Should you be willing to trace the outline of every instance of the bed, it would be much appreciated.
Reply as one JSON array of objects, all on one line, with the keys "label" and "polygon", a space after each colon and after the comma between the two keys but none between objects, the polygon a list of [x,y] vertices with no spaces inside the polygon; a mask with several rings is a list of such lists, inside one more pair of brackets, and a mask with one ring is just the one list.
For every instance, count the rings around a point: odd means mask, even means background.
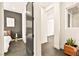
[{"label": "bed", "polygon": [[4,53],[7,53],[8,51],[9,45],[10,47],[9,43],[10,43],[12,39],[10,35],[10,32],[6,31],[4,31]]}]

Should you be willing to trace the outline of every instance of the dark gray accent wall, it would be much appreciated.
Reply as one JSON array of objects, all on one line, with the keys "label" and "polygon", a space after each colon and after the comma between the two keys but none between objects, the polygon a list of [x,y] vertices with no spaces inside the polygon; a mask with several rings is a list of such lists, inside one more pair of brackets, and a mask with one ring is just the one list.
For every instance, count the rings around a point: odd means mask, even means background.
[{"label": "dark gray accent wall", "polygon": [[[11,30],[12,32],[12,37],[15,38],[15,33],[17,33],[19,38],[23,37],[22,36],[22,14],[21,13],[17,13],[12,11],[4,10],[4,30]],[[10,17],[15,18],[15,27],[7,27],[6,24],[6,17]]]}]

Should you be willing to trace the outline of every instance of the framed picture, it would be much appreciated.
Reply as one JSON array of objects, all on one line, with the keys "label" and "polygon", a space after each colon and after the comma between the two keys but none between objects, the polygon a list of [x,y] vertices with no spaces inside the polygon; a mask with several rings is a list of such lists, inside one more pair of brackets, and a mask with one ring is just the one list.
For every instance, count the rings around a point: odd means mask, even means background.
[{"label": "framed picture", "polygon": [[6,23],[7,27],[15,27],[15,18],[7,17],[6,19]]}]

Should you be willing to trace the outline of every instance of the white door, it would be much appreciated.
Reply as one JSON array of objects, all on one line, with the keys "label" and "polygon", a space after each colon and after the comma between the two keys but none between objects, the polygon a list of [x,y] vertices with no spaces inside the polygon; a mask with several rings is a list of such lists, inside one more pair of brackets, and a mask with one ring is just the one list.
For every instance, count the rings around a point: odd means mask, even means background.
[{"label": "white door", "polygon": [[54,34],[54,17],[53,8],[51,8],[47,13],[47,36],[55,35]]}]

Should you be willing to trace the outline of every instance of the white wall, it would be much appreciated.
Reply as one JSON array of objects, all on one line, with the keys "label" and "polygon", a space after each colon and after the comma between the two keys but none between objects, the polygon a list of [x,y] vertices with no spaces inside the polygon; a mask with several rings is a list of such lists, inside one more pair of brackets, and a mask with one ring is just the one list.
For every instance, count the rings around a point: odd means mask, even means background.
[{"label": "white wall", "polygon": [[79,12],[78,12],[74,14],[72,16],[72,27],[79,27]]},{"label": "white wall", "polygon": [[3,49],[4,51],[4,45],[3,47],[4,41],[3,42],[4,37],[3,39],[4,33],[4,14],[3,7],[3,3],[0,2],[0,56],[3,55],[4,55]]},{"label": "white wall", "polygon": [[47,41],[47,19],[46,10],[43,8],[41,8],[41,20],[40,18],[41,22],[41,44],[44,43],[48,42]]},{"label": "white wall", "polygon": [[34,55],[39,56],[41,56],[41,10],[39,6],[38,7],[38,3],[34,3]]},{"label": "white wall", "polygon": [[24,13],[26,12],[22,13],[22,37],[25,44],[26,42],[26,13]]},{"label": "white wall", "polygon": [[60,16],[61,14],[60,18],[61,16],[61,21],[60,26],[61,24],[60,31],[61,32],[60,35],[61,35],[60,38],[60,48],[64,49],[62,48],[64,48],[64,43],[66,43],[67,38],[72,37],[72,38],[77,40],[78,43],[79,41],[79,35],[78,31],[79,33],[79,28],[67,28],[67,17],[65,16],[68,16],[64,13],[66,13],[66,8],[67,8],[73,5],[74,4],[76,3],[68,2],[70,3],[62,3],[60,7],[61,9],[60,13],[61,12]]},{"label": "white wall", "polygon": [[60,49],[59,43],[60,41],[60,2],[59,4],[58,2],[54,4],[54,48]]},{"label": "white wall", "polygon": [[22,13],[22,37],[25,44],[26,42],[26,6],[27,2],[4,2],[4,8],[5,10],[14,11],[15,12]]}]

